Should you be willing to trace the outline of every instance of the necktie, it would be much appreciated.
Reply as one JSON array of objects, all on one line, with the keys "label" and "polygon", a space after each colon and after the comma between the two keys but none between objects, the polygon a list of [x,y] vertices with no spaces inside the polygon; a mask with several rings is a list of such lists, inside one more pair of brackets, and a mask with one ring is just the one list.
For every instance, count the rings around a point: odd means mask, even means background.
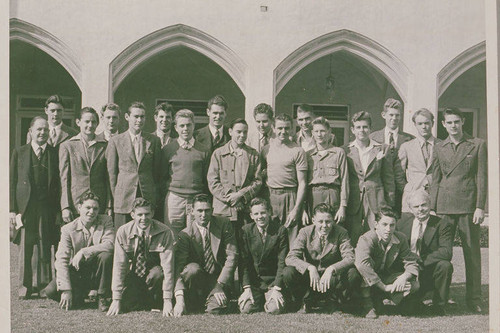
[{"label": "necktie", "polygon": [[50,142],[53,146],[55,144],[56,140],[56,131],[55,127],[54,127],[50,129],[49,136]]},{"label": "necktie", "polygon": [[420,253],[422,240],[423,234],[423,223],[421,222],[419,222],[419,229],[418,236],[417,240],[416,245],[417,254],[419,255]]},{"label": "necktie", "polygon": [[137,162],[140,162],[141,152],[141,141],[139,137],[140,136],[135,136],[134,141],[134,146],[135,154]]},{"label": "necktie", "polygon": [[263,242],[265,241],[266,235],[266,231],[263,229],[259,229],[260,234]]},{"label": "necktie", "polygon": [[390,132],[389,135],[389,146],[390,144],[391,148],[394,148],[395,146],[395,142],[394,137],[392,132]]},{"label": "necktie", "polygon": [[211,250],[211,245],[210,241],[209,232],[207,229],[205,232],[204,240],[205,238],[204,253],[204,269],[208,274],[212,274],[214,272],[215,266],[215,262],[212,251]]},{"label": "necktie", "polygon": [[41,158],[41,154],[42,156],[43,151],[42,147],[38,147],[36,155],[39,161]]},{"label": "necktie", "polygon": [[218,144],[220,140],[221,139],[219,130],[217,130],[214,140],[214,146]]},{"label": "necktie", "polygon": [[321,235],[320,238],[321,250],[322,252],[325,247],[326,243],[326,237],[325,235]]},{"label": "necktie", "polygon": [[260,150],[262,150],[262,148],[268,144],[268,139],[267,135],[263,135],[261,139],[260,140]]},{"label": "necktie", "polygon": [[145,246],[145,242],[144,233],[138,237],[138,239],[136,253],[136,259],[135,274],[141,278],[143,278],[146,274],[146,265]]},{"label": "necktie", "polygon": [[188,142],[184,142],[181,147],[182,148],[188,150],[190,150],[191,147],[189,143]]},{"label": "necktie", "polygon": [[428,144],[429,145],[428,141],[425,141],[425,142],[422,148],[423,148],[422,150],[425,163],[426,164],[428,163],[429,157],[429,148]]}]

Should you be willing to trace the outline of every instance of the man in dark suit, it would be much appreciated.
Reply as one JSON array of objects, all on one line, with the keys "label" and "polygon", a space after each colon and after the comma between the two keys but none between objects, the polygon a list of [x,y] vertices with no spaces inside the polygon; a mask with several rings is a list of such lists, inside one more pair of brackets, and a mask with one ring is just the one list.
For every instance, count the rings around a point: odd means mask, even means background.
[{"label": "man in dark suit", "polygon": [[106,152],[107,166],[112,196],[113,196],[113,207],[115,215],[115,228],[117,229],[131,218],[129,214],[132,210],[132,205],[135,199],[139,197],[143,197],[156,206],[158,195],[156,186],[159,182],[160,172],[160,141],[156,136],[143,132],[146,110],[144,104],[140,102],[134,102],[128,109],[125,118],[129,124],[129,129],[125,132],[112,137],[108,144]]},{"label": "man in dark suit", "polygon": [[444,113],[444,119],[442,123],[449,135],[445,140],[435,145],[434,153],[436,161],[436,167],[434,168],[431,189],[431,207],[437,214],[446,215],[452,224],[452,237],[458,227],[464,254],[466,273],[466,301],[469,309],[475,312],[482,312],[481,305],[481,279],[480,224],[483,222],[487,191],[487,149],[485,141],[478,138],[474,138],[463,132],[464,116],[458,108],[445,108]]},{"label": "man in dark suit", "polygon": [[404,234],[407,238],[411,251],[419,256],[419,262],[421,269],[419,276],[420,288],[419,293],[420,299],[429,291],[433,291],[433,314],[444,315],[445,311],[444,306],[448,303],[449,289],[453,271],[453,267],[451,263],[453,239],[451,232],[451,225],[445,220],[440,219],[439,217],[430,215],[430,196],[423,188],[410,195],[408,202],[410,209],[413,214],[405,213],[397,224],[396,229]]},{"label": "man in dark suit", "polygon": [[80,129],[80,133],[61,144],[59,152],[59,165],[61,184],[62,189],[61,196],[61,200],[62,218],[65,223],[71,222],[77,215],[77,204],[81,195],[90,190],[98,196],[99,202],[100,213],[111,215],[111,199],[105,154],[107,143],[104,139],[98,139],[95,134],[95,131],[99,122],[97,113],[93,108],[85,107],[78,112],[76,122]]},{"label": "man in dark suit", "polygon": [[193,199],[193,217],[194,221],[179,233],[176,248],[176,273],[177,279],[175,287],[175,293],[176,303],[174,309],[174,316],[180,316],[185,313],[186,309],[190,312],[204,311],[213,314],[222,314],[228,312],[229,300],[233,278],[238,259],[238,255],[234,232],[231,224],[227,218],[212,216],[211,198],[205,194],[198,194]]},{"label": "man in dark suit", "polygon": [[242,285],[244,290],[238,301],[240,312],[247,314],[265,310],[266,313],[279,314],[283,312],[286,306],[285,300],[282,292],[283,288],[282,272],[285,265],[285,258],[289,250],[287,230],[280,224],[279,220],[271,218],[272,214],[271,207],[267,200],[255,197],[250,203],[250,216],[254,223],[246,224],[242,229],[242,243],[240,247],[241,266],[243,273]]},{"label": "man in dark suit", "polygon": [[381,207],[387,205],[392,207],[394,204],[394,178],[392,166],[393,157],[389,145],[381,144],[369,138],[372,120],[370,114],[364,111],[361,111],[353,115],[351,122],[351,131],[355,136],[355,140],[346,147],[346,152],[348,168],[349,193],[348,202],[346,210],[346,227],[349,233],[353,246],[356,246],[359,237],[369,229],[374,230],[375,215]]},{"label": "man in dark suit", "polygon": [[49,133],[48,121],[41,117],[36,117],[31,122],[30,129],[31,143],[14,149],[10,163],[10,223],[15,226],[17,232],[14,236],[14,242],[19,245],[19,265],[20,269],[19,282],[19,298],[29,298],[35,288],[42,289],[51,281],[51,246],[57,244],[59,232],[55,222],[56,215],[60,210],[60,185],[58,167],[58,158],[56,149],[47,144]]},{"label": "man in dark suit", "polygon": [[174,109],[172,105],[166,102],[160,104],[155,107],[154,115],[154,119],[156,124],[156,130],[150,134],[157,136],[160,139],[162,148],[169,143],[174,139],[178,137],[177,133],[172,129]]},{"label": "man in dark suit", "polygon": [[403,306],[402,302],[404,298],[416,292],[419,288],[417,279],[419,272],[418,258],[416,254],[412,253],[405,235],[395,230],[396,226],[396,214],[384,206],[376,216],[375,230],[370,230],[360,237],[355,252],[355,265],[364,280],[361,285],[362,306],[366,313],[365,318],[376,319],[384,298],[390,298],[394,304]]},{"label": "man in dark suit", "polygon": [[293,243],[285,261],[287,265],[283,272],[283,280],[285,285],[291,292],[293,302],[300,306],[303,301],[305,313],[317,310],[331,312],[338,311],[338,301],[349,291],[345,289],[352,289],[359,280],[359,276],[354,267],[354,252],[347,231],[335,223],[334,218],[336,212],[329,204],[321,203],[316,206],[312,213],[313,225],[302,228]]},{"label": "man in dark suit", "polygon": [[[44,111],[47,116],[49,129],[49,136],[47,142],[49,145],[58,149],[60,144],[75,135],[79,132],[77,130],[64,124],[62,120],[63,120],[64,110],[64,106],[62,98],[58,95],[53,95],[48,98],[45,103],[45,107]],[[29,144],[32,139],[31,133],[28,131],[26,143]]]},{"label": "man in dark suit", "polygon": [[414,139],[413,135],[404,132],[400,130],[400,126],[401,116],[403,112],[403,106],[400,101],[392,98],[388,98],[385,103],[381,114],[383,119],[385,120],[386,126],[382,129],[371,133],[370,138],[380,143],[383,143],[391,147],[393,160],[393,170],[396,186],[394,211],[399,215],[401,211],[401,202],[405,184],[406,183],[403,171],[398,160],[398,151],[403,143]]},{"label": "man in dark suit", "polygon": [[119,134],[119,129],[121,113],[120,107],[114,103],[108,103],[103,106],[100,113],[100,119],[103,126],[103,131],[96,135],[97,140],[102,140],[109,141],[112,136]]},{"label": "man in dark suit", "polygon": [[228,128],[224,126],[224,122],[227,113],[228,105],[224,97],[220,95],[216,95],[208,101],[207,112],[209,119],[209,124],[206,126],[194,132],[194,138],[197,142],[206,147],[210,154],[216,149],[227,143],[230,139]]}]

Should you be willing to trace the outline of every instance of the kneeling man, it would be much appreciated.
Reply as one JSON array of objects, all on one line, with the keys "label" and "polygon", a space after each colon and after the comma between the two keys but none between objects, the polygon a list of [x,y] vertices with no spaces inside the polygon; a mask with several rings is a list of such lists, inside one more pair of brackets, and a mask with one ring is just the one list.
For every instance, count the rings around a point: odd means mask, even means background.
[{"label": "kneeling man", "polygon": [[65,310],[83,305],[85,296],[92,290],[98,290],[98,306],[100,311],[107,311],[109,305],[108,300],[111,295],[111,285],[112,259],[115,236],[113,222],[110,216],[104,215],[99,215],[99,199],[94,193],[87,191],[80,196],[77,206],[80,216],[73,221],[61,227],[61,237],[55,259],[56,278],[42,291],[50,298],[60,302],[60,307]]},{"label": "kneeling man", "polygon": [[445,311],[444,307],[448,300],[449,292],[453,270],[453,267],[451,263],[453,238],[452,239],[451,225],[447,220],[434,216],[430,216],[430,196],[425,190],[421,189],[410,195],[407,201],[409,207],[413,214],[404,213],[396,228],[403,233],[408,239],[411,251],[418,255],[421,270],[419,277],[420,289],[418,295],[420,299],[429,291],[433,291],[433,314],[444,315]]},{"label": "kneeling man", "polygon": [[300,306],[304,302],[305,313],[317,310],[324,312],[334,312],[338,310],[338,300],[346,294],[346,289],[351,288],[360,278],[353,266],[354,262],[354,252],[347,231],[334,222],[336,211],[329,204],[321,203],[314,208],[312,215],[313,225],[302,228],[294,242],[286,259],[287,266],[284,270],[283,277],[284,285],[291,291],[293,303]]},{"label": "kneeling man", "polygon": [[250,217],[256,223],[249,223],[242,228],[241,259],[243,292],[238,301],[240,312],[248,314],[264,310],[268,313],[275,314],[283,313],[285,302],[282,292],[283,285],[282,272],[285,265],[285,258],[289,250],[287,230],[277,218],[272,219],[272,210],[268,201],[260,198],[254,198],[250,203]]},{"label": "kneeling man", "polygon": [[116,237],[113,267],[112,287],[113,299],[107,315],[116,315],[122,311],[160,309],[163,302],[163,316],[172,316],[172,292],[174,280],[173,260],[174,238],[172,230],[166,225],[153,219],[154,211],[150,202],[143,198],[135,198],[131,214],[133,220],[120,227],[117,232]]},{"label": "kneeling man", "polygon": [[410,250],[406,236],[402,233],[395,231],[396,223],[396,214],[388,208],[381,208],[380,213],[376,213],[375,230],[370,230],[360,237],[355,252],[355,265],[364,280],[361,286],[362,303],[366,313],[365,317],[374,319],[379,317],[373,303],[380,304],[383,299],[387,298],[397,305],[408,295],[418,290],[418,284],[417,280],[419,269],[417,261],[418,257]]},{"label": "kneeling man", "polygon": [[238,257],[235,236],[232,225],[227,217],[212,216],[211,198],[205,194],[199,194],[193,197],[193,217],[194,223],[189,224],[186,228],[179,233],[176,248],[176,273],[177,279],[175,287],[176,304],[174,310],[174,316],[180,316],[186,312],[186,307],[189,312],[203,311],[213,314],[220,314],[227,313],[229,303],[228,298],[231,294],[231,287]]}]

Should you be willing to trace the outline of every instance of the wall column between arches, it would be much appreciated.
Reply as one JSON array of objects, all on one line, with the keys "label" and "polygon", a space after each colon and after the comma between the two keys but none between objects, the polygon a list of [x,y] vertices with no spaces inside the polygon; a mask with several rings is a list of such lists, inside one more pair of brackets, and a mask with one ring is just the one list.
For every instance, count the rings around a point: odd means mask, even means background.
[{"label": "wall column between arches", "polygon": [[83,69],[82,76],[82,108],[87,106],[92,107],[98,111],[104,104],[108,103],[110,97],[109,92],[110,91],[109,84],[109,63],[104,62],[97,59],[93,59],[94,61],[86,63]]},{"label": "wall column between arches", "polygon": [[434,73],[430,70],[425,70],[421,68],[415,71],[410,78],[408,95],[408,99],[405,105],[403,127],[403,131],[416,135],[417,131],[412,121],[412,117],[414,113],[421,108],[426,108],[433,113],[434,117],[433,135],[437,136],[438,109],[437,111],[438,104],[438,100],[436,84],[436,73]]}]

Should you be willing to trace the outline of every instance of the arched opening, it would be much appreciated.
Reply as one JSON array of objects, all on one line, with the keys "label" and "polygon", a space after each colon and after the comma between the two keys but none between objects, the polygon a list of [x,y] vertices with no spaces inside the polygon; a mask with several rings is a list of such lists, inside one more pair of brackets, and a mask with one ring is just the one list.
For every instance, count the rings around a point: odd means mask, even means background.
[{"label": "arched opening", "polygon": [[[276,69],[274,73],[275,81],[275,107],[277,111],[293,114],[297,104],[304,103],[312,104],[318,115],[322,115],[330,119],[337,137],[337,144],[343,144],[350,140],[349,125],[350,116],[356,112],[363,110],[373,114],[373,130],[384,127],[384,122],[379,115],[386,99],[392,97],[406,102],[409,71],[405,65],[387,50],[377,43],[357,33],[347,30],[340,30],[320,37],[306,44],[287,57]],[[327,78],[331,75],[333,79],[333,90],[327,86]]]},{"label": "arched opening", "polygon": [[44,102],[51,94],[58,94],[63,97],[65,104],[65,115],[63,121],[69,125],[73,125],[74,111],[81,108],[81,92],[77,83],[74,78],[61,63],[43,50],[29,43],[14,38],[10,43],[10,148],[24,144],[31,119],[35,116],[44,114]]}]

